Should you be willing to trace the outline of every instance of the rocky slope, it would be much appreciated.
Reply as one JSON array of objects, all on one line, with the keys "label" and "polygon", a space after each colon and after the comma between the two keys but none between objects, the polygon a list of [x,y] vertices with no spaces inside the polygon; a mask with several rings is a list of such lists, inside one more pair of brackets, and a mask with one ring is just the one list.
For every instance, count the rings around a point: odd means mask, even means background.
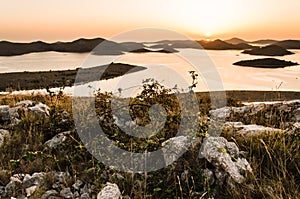
[{"label": "rocky slope", "polygon": [[[65,109],[58,108],[58,106],[48,106],[42,102],[26,100],[16,102],[12,105],[0,105],[0,151],[3,157],[0,167],[0,198],[40,198],[44,199],[53,198],[111,198],[115,199],[143,197],[138,193],[147,191],[142,188],[142,174],[128,174],[120,172],[94,161],[90,162],[93,158],[88,153],[81,144],[70,122],[72,118],[71,114]],[[155,198],[159,196],[176,195],[173,188],[168,192],[169,188],[175,184],[182,186],[184,197],[198,198],[206,192],[213,197],[221,197],[225,188],[236,189],[241,185],[247,188],[251,176],[264,174],[258,172],[252,156],[246,156],[250,151],[243,151],[244,145],[238,145],[238,136],[242,136],[244,141],[251,136],[253,140],[257,136],[261,141],[264,134],[278,136],[283,135],[298,136],[300,128],[300,100],[284,101],[284,102],[243,105],[236,107],[224,107],[210,111],[209,115],[203,116],[202,121],[206,125],[214,126],[218,122],[222,121],[223,132],[229,134],[237,136],[232,141],[219,136],[196,137],[193,141],[192,146],[186,154],[170,166],[160,171],[146,174],[148,194]],[[172,142],[172,153],[178,152],[177,148],[185,145],[186,136],[176,136],[160,145],[164,146],[167,142]],[[270,190],[268,186],[261,188],[265,197],[272,197],[277,195],[275,190]],[[20,147],[19,154],[14,156],[9,156],[9,151],[15,149],[14,147]],[[164,151],[165,162],[173,162],[169,152]],[[256,183],[250,181],[251,192]],[[195,188],[188,187],[190,181],[194,183]],[[212,191],[205,191],[205,187],[213,187]],[[47,121],[51,126],[43,131],[43,127],[48,125]],[[297,161],[292,159],[293,157],[300,158],[295,153],[290,162]],[[168,181],[175,174],[175,181]],[[41,131],[33,131],[34,127]],[[20,144],[13,147],[16,142]],[[18,137],[26,135],[22,139]],[[37,139],[36,143],[31,141]],[[271,142],[272,147],[275,142]],[[266,142],[263,147],[267,147]],[[296,177],[300,177],[295,172]]]}]

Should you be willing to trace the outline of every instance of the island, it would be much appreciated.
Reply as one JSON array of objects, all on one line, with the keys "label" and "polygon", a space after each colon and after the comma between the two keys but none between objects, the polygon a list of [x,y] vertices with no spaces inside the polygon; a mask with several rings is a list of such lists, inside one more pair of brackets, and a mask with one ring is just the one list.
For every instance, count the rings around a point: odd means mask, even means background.
[{"label": "island", "polygon": [[274,44],[280,46],[286,49],[300,49],[300,40],[283,40],[285,41],[280,41]]},{"label": "island", "polygon": [[279,42],[279,41],[272,39],[260,39],[262,40],[258,40],[250,42],[248,43],[263,45],[269,45],[273,44],[277,42]]},{"label": "island", "polygon": [[239,38],[235,37],[232,38],[224,41],[226,42],[234,45],[244,43],[249,43],[249,42]]},{"label": "island", "polygon": [[282,47],[275,45],[267,45],[269,46],[261,47],[256,47],[250,50],[246,50],[241,53],[247,54],[254,55],[272,56],[281,56],[294,54],[293,52],[289,51]]},{"label": "island", "polygon": [[299,65],[299,64],[294,62],[282,60],[277,59],[273,58],[265,58],[261,59],[247,60],[240,61],[233,63],[233,65],[244,66],[254,67],[261,68],[283,68],[283,67]]},{"label": "island", "polygon": [[[234,37],[233,39],[235,40],[224,41],[219,39],[213,40],[195,40],[197,41],[189,40],[164,40],[150,43],[153,44],[150,48],[160,48],[169,47],[177,49],[186,48],[196,49],[217,50],[240,50],[251,49],[254,47],[246,43],[241,42],[238,42]],[[230,43],[229,42],[234,42],[234,44]]]},{"label": "island", "polygon": [[[26,72],[4,73],[0,74],[0,91],[29,90],[36,89],[51,88],[68,86],[72,86],[76,80],[76,84],[81,84],[99,80],[111,79],[125,74],[140,71],[146,69],[145,67],[127,64],[121,63],[110,63],[112,64],[81,69],[79,68],[74,70],[52,71]],[[80,77],[76,77],[79,71],[80,73]],[[102,75],[100,79],[101,73]]]},{"label": "island", "polygon": [[254,47],[250,45],[245,43],[234,44],[228,43],[219,39],[217,39],[212,41],[203,40],[195,41],[197,42],[193,41],[186,40],[188,41],[163,41],[166,42],[162,44],[166,45],[170,45],[173,48],[190,48],[197,49],[216,50],[241,50],[250,49]]},{"label": "island", "polygon": [[170,47],[166,48],[164,48],[160,50],[152,50],[145,48],[136,49],[129,52],[136,53],[173,53],[178,52],[178,51]]},{"label": "island", "polygon": [[244,43],[235,44],[231,44],[226,42],[219,39],[212,41],[204,41],[206,40],[199,41],[199,45],[200,44],[202,45],[204,49],[211,50],[241,50],[248,49],[252,48],[252,46]]},{"label": "island", "polygon": [[[271,54],[259,51],[277,51],[279,46],[284,49],[300,49],[300,40],[286,40],[280,41],[268,39],[251,42],[238,38],[234,38],[226,40],[217,39],[213,40],[164,40],[153,42],[123,42],[119,43],[101,38],[88,39],[82,38],[69,42],[61,42],[47,43],[42,41],[38,41],[27,43],[18,43],[7,41],[0,41],[0,56],[14,56],[33,53],[52,51],[58,52],[81,53],[85,53],[90,52],[96,55],[121,55],[127,52],[152,52],[152,50],[146,48],[146,44],[151,44],[150,48],[155,49],[159,48],[163,50],[157,51],[156,52],[168,53],[171,52],[178,52],[174,49],[187,48],[213,50],[248,50],[245,52],[250,52],[256,55]],[[250,44],[270,45],[261,49]],[[275,55],[269,55],[272,56],[276,56],[282,53],[275,53]],[[274,46],[278,46],[275,50]],[[100,47],[97,46],[101,43]],[[287,51],[282,54],[288,53]]]},{"label": "island", "polygon": [[96,38],[94,39],[80,39],[70,42],[62,42],[48,43],[40,41],[33,42],[29,43],[17,43],[6,41],[0,41],[0,56],[13,56],[26,54],[30,53],[51,51],[60,52],[82,53],[91,52],[95,47],[101,43],[105,48],[101,48],[101,51],[95,52],[95,54],[108,55],[117,55],[124,54],[121,52],[126,50],[126,46],[124,46],[118,43],[100,38]]}]

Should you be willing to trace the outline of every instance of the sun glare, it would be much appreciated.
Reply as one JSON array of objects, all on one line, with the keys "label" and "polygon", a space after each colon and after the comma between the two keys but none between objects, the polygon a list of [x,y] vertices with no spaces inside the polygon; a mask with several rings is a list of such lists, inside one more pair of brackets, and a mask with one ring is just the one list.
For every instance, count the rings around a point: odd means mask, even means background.
[{"label": "sun glare", "polygon": [[229,31],[232,27],[233,29],[236,24],[243,23],[235,16],[240,12],[238,8],[242,5],[240,2],[236,0],[221,1],[215,0],[204,1],[196,0],[190,0],[188,4],[184,8],[180,16],[180,20],[182,20],[182,24],[184,24],[185,28],[193,31],[196,33],[201,34],[205,37],[211,37],[212,34],[217,35],[223,32]]},{"label": "sun glare", "polygon": [[205,35],[207,38],[211,37],[211,33],[210,32],[206,32]]}]

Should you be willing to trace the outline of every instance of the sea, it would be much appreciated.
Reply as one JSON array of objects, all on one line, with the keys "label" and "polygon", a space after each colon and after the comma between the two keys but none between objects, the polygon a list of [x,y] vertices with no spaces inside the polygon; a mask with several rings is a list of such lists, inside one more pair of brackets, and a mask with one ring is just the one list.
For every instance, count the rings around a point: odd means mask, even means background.
[{"label": "sea", "polygon": [[[33,53],[17,56],[0,56],[0,73],[32,71],[66,70],[71,69],[93,67],[108,64],[112,62],[120,62],[135,65],[143,66],[147,69],[140,71],[126,74],[120,77],[88,83],[84,85],[77,85],[81,88],[75,91],[75,86],[64,88],[64,92],[71,95],[75,92],[85,94],[89,94],[97,90],[112,92],[117,95],[124,96],[131,96],[140,92],[144,83],[148,81],[156,81],[162,85],[173,90],[184,91],[188,90],[193,83],[193,80],[189,71],[195,71],[199,75],[196,79],[197,84],[194,90],[199,91],[230,90],[252,90],[275,91],[300,91],[300,66],[296,66],[273,69],[236,66],[232,64],[237,61],[261,58],[266,58],[266,56],[256,56],[244,54],[239,50],[214,50],[192,49],[178,49],[179,53],[126,53],[122,55],[115,56],[101,55],[95,55],[87,53],[72,53],[50,52]],[[275,58],[296,62],[300,63],[300,50],[292,50],[295,54]],[[34,90],[37,92],[43,92],[43,90]],[[21,91],[24,92],[33,92],[31,91]]]}]

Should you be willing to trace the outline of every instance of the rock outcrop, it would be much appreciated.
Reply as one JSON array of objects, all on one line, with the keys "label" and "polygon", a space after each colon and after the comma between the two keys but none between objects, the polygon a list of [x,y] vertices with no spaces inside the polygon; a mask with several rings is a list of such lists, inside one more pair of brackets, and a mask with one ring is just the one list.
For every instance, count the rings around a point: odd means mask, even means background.
[{"label": "rock outcrop", "polygon": [[[244,180],[247,172],[252,172],[252,168],[248,162],[245,158],[241,158],[240,152],[236,144],[232,142],[228,142],[225,138],[221,137],[207,137],[204,141],[201,147],[200,153],[200,157],[204,158],[214,166],[214,172],[217,180],[220,185],[223,184],[227,177],[228,177],[237,183],[242,183]],[[206,172],[210,177],[209,172]]]},{"label": "rock outcrop", "polygon": [[[89,163],[90,157],[77,138],[71,125],[65,125],[71,120],[71,114],[63,110],[49,112],[49,107],[41,103],[25,100],[18,103],[12,107],[4,105],[0,106],[0,148],[3,152],[17,138],[25,132],[22,128],[28,114],[38,121],[50,121],[56,114],[60,117],[54,120],[60,122],[54,133],[49,133],[48,128],[43,128],[43,133],[42,139],[38,139],[39,147],[32,147],[30,142],[18,142],[24,152],[13,159],[9,159],[0,166],[0,198],[40,198],[44,199],[57,198],[73,198],[77,199],[106,198],[116,199],[129,197],[126,189],[122,189],[126,183],[131,183],[131,174],[120,173],[112,166],[95,163],[93,158]],[[223,191],[226,185],[237,188],[244,185],[237,185],[246,182],[245,186],[255,185],[247,175],[253,172],[254,177],[260,174],[252,155],[257,155],[244,144],[239,145],[252,153],[241,151],[236,143],[240,143],[241,136],[261,135],[266,132],[285,136],[291,139],[296,146],[300,128],[300,100],[292,100],[294,101],[256,103],[235,107],[224,107],[210,111],[210,115],[204,115],[205,119],[201,120],[203,134],[189,141],[189,136],[177,136],[164,141],[158,141],[165,163],[170,166],[163,169],[161,173],[157,171],[147,174],[147,180],[153,182],[157,179],[161,182],[165,176],[171,176],[171,183],[174,183],[172,176],[182,184],[191,182],[196,173],[197,177],[194,183],[197,189],[210,188],[217,191],[212,191],[210,196],[217,198],[219,191]],[[202,137],[208,133],[209,127],[208,122],[222,122],[223,131],[230,131],[238,135],[233,143],[218,135]],[[120,127],[134,125],[132,123],[114,116],[112,120]],[[205,192],[194,191],[183,197],[200,198]],[[161,185],[156,188],[155,194],[160,194],[165,187]],[[141,184],[139,180],[143,175],[137,174],[138,187]],[[254,137],[245,137],[247,143],[252,141]],[[40,164],[44,166],[44,161],[51,164],[39,169]],[[11,137],[11,142],[2,142],[7,138]],[[270,142],[268,146],[272,146],[274,142]],[[36,161],[36,166],[30,165]],[[74,170],[69,167],[78,167]],[[57,124],[51,122],[52,126]],[[246,160],[251,160],[251,164]],[[50,172],[40,172],[50,170]]]},{"label": "rock outcrop", "polygon": [[[74,198],[83,199],[87,199],[96,198],[96,194],[92,192],[93,185],[89,184],[77,179],[75,183],[69,187],[67,183],[71,181],[71,177],[69,173],[63,172],[50,172],[46,173],[42,172],[40,173],[33,173],[32,175],[26,174],[15,174],[11,177],[9,182],[4,186],[0,187],[0,198],[9,198],[13,197],[20,198],[31,198],[31,196],[35,194],[37,190],[42,191],[40,198],[44,199],[57,198],[68,198],[72,199]],[[45,180],[46,176],[53,178],[52,184],[50,190],[43,191],[44,189],[40,189],[45,185]],[[114,187],[112,189],[105,188],[106,191],[115,191],[118,190],[117,185],[108,183],[110,187]],[[105,196],[112,196],[107,192]],[[118,195],[121,197],[120,190]],[[117,193],[116,191],[112,193]]]},{"label": "rock outcrop", "polygon": [[56,135],[51,139],[45,142],[45,145],[51,148],[54,148],[66,141],[71,132],[69,131],[65,132],[63,132]]},{"label": "rock outcrop", "polygon": [[[300,100],[291,100],[293,101],[288,101],[268,103],[255,103],[239,107],[224,107],[210,111],[211,118],[229,123],[222,127],[228,128],[227,127],[237,130],[236,132],[247,133],[248,136],[250,132],[251,133],[260,133],[264,131],[279,131],[279,128],[273,128],[275,126],[281,127],[280,129],[284,128],[288,128],[292,124],[300,121]],[[268,121],[272,121],[272,129],[261,125],[264,124],[268,122]],[[211,120],[210,122],[212,123],[215,121]]]},{"label": "rock outcrop", "polygon": [[[185,136],[177,136],[179,137],[174,137],[162,143],[162,147],[165,147],[162,149],[166,165],[168,165],[172,163],[177,160],[182,150],[186,149],[187,147],[188,138]],[[167,143],[169,147],[166,147]]]},{"label": "rock outcrop", "polygon": [[284,131],[280,129],[267,127],[260,125],[253,124],[245,125],[241,122],[226,122],[223,128],[223,130],[224,130],[228,132],[233,132],[241,135],[248,136],[255,135],[259,135],[265,133],[271,133],[284,132]]},{"label": "rock outcrop", "polygon": [[11,107],[7,105],[1,105],[0,108],[0,124],[3,126],[11,127],[19,123],[21,118],[20,119],[22,113],[27,113],[31,112],[40,116],[44,117],[48,117],[49,115],[50,108],[46,105],[42,103],[37,104],[29,100],[19,101],[14,107]]}]

